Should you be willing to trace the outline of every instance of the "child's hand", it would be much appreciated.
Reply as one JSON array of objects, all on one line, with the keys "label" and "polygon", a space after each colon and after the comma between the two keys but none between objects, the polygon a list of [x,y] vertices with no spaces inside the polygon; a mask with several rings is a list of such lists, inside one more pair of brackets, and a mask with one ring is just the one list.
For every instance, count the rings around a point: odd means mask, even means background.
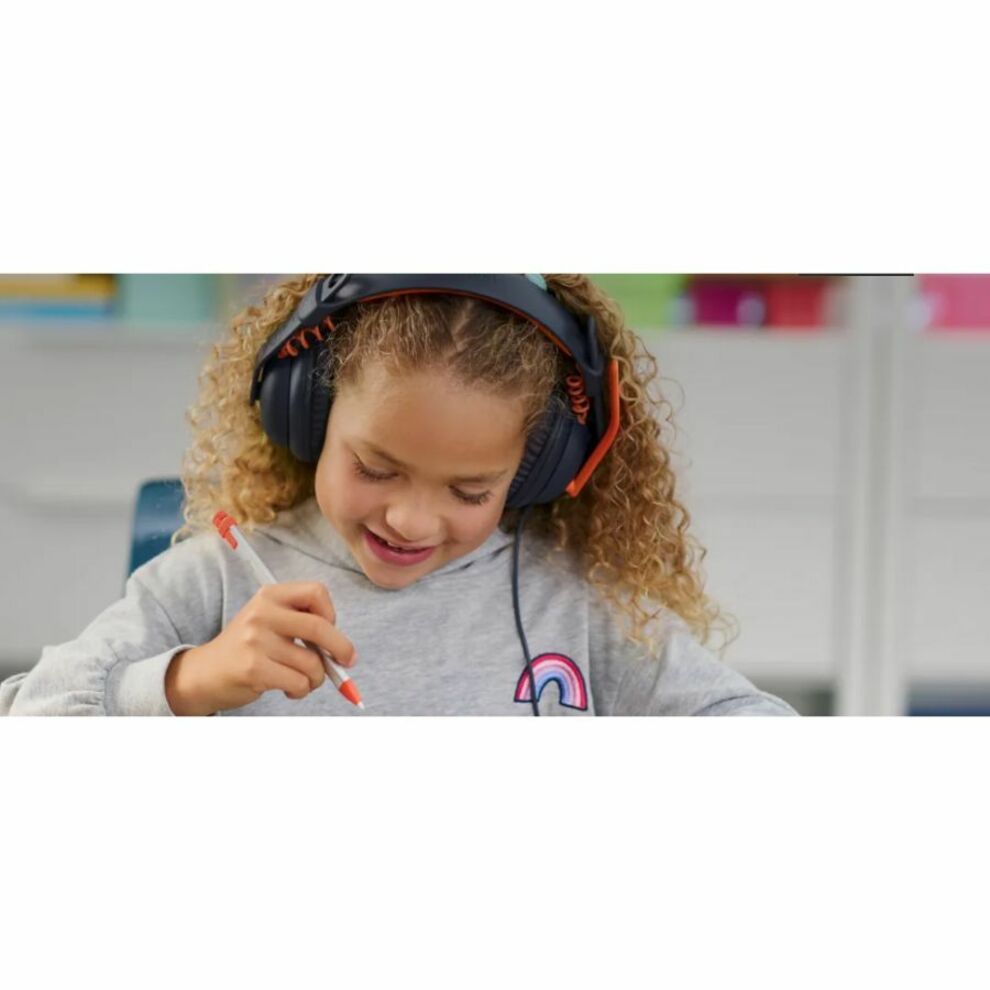
[{"label": "child's hand", "polygon": [[326,676],[319,654],[294,642],[295,637],[322,646],[341,666],[350,667],[355,659],[355,646],[335,627],[336,615],[327,587],[317,582],[294,582],[263,586],[215,639],[199,647],[184,651],[173,658],[166,673],[165,688],[168,705],[176,715],[209,714],[250,704],[268,690],[281,690],[288,698],[300,700],[322,684]]}]

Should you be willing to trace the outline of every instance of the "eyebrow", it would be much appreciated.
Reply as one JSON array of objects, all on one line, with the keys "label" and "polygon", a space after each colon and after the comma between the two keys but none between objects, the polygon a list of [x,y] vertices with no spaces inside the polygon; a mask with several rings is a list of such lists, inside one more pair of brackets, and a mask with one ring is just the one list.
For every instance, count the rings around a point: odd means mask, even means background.
[{"label": "eyebrow", "polygon": [[[505,475],[506,470],[501,471],[471,475],[458,476],[449,480],[460,483],[492,483]],[[407,469],[407,465],[384,450],[368,442],[361,441],[362,446],[377,456],[402,469]]]}]

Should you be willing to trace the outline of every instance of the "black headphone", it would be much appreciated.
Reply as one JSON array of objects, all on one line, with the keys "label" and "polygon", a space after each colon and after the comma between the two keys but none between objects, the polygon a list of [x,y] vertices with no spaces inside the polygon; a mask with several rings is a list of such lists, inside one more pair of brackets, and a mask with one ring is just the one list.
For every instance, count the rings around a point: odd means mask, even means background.
[{"label": "black headphone", "polygon": [[[322,450],[331,401],[331,391],[315,372],[324,346],[332,346],[333,317],[351,305],[398,295],[427,293],[471,296],[501,307],[537,325],[574,364],[576,372],[558,386],[563,402],[551,402],[543,419],[530,438],[507,497],[506,509],[548,503],[565,493],[576,496],[613,441],[618,429],[618,366],[613,358],[608,365],[600,347],[594,316],[578,319],[551,294],[523,275],[336,274],[323,277],[312,286],[291,315],[260,349],[256,360],[250,396],[252,404],[260,399],[262,427],[273,442],[288,449],[303,463],[316,463]],[[609,372],[610,413],[607,417],[603,377]]]},{"label": "black headphone", "polygon": [[[520,466],[510,486],[505,508],[522,510],[516,533],[513,586],[517,626],[530,674],[534,713],[539,714],[530,660],[518,610],[518,544],[527,513],[533,505],[549,503],[566,493],[576,497],[613,442],[619,427],[618,361],[606,358],[598,341],[596,321],[591,314],[579,318],[530,277],[519,274],[336,274],[319,277],[298,304],[290,317],[271,335],[257,355],[249,398],[251,405],[260,400],[261,425],[273,443],[288,448],[300,462],[316,464],[322,451],[332,398],[330,388],[318,371],[324,348],[332,346],[335,315],[355,304],[408,294],[457,295],[471,297],[499,306],[536,325],[574,364],[574,371],[557,387],[561,401],[551,401],[541,422],[528,439]],[[604,379],[608,375],[607,397]]]}]

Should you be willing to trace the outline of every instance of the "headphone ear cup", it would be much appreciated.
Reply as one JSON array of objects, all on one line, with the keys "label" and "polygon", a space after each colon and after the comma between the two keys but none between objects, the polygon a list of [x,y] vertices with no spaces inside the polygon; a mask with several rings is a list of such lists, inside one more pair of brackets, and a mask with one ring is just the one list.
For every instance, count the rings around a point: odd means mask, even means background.
[{"label": "headphone ear cup", "polygon": [[306,463],[315,463],[319,460],[324,444],[330,409],[332,402],[332,392],[329,384],[325,381],[327,360],[330,356],[328,348],[323,347],[317,354],[312,378],[310,408],[310,433],[309,448],[312,459]]},{"label": "headphone ear cup", "polygon": [[593,438],[589,429],[578,421],[569,408],[562,392],[558,391],[530,439],[506,500],[506,508],[513,509],[531,505],[549,503],[561,496],[587,459],[593,446]]},{"label": "headphone ear cup", "polygon": [[281,447],[289,447],[290,423],[290,405],[289,400],[290,390],[291,362],[279,361],[274,364],[265,375],[261,383],[259,394],[260,417],[264,431],[271,441]]},{"label": "headphone ear cup", "polygon": [[292,360],[289,393],[289,446],[295,457],[303,463],[309,464],[317,462],[322,446],[322,436],[316,441],[313,406],[320,388],[317,384],[317,357],[322,349],[314,346],[305,350]]},{"label": "headphone ear cup", "polygon": [[318,358],[324,348],[310,347],[293,359],[276,362],[262,381],[259,398],[262,425],[269,438],[277,445],[288,448],[297,459],[304,463],[316,463],[321,453],[330,403],[330,390],[319,381],[320,373]]},{"label": "headphone ear cup", "polygon": [[532,488],[528,483],[534,467],[538,464],[548,436],[553,427],[553,415],[548,411],[540,421],[533,434],[529,437],[519,466],[511,484],[506,502],[506,508],[519,508],[531,503],[530,495]]}]

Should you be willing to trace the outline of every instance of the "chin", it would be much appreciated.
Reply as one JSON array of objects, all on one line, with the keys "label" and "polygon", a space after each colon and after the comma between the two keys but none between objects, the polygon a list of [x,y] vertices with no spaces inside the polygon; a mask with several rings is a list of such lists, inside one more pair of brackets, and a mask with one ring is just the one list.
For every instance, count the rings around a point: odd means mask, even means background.
[{"label": "chin", "polygon": [[352,551],[364,574],[370,582],[380,588],[387,590],[397,590],[412,584],[419,578],[427,574],[429,570],[415,570],[413,574],[401,568],[393,568],[384,563],[372,558],[363,543],[363,534],[358,537],[361,542],[358,547],[353,547]]},{"label": "chin", "polygon": [[375,573],[370,573],[368,568],[362,563],[362,569],[368,579],[378,587],[387,590],[398,590],[410,585],[429,571],[410,575],[400,573],[390,574],[376,569]]}]

